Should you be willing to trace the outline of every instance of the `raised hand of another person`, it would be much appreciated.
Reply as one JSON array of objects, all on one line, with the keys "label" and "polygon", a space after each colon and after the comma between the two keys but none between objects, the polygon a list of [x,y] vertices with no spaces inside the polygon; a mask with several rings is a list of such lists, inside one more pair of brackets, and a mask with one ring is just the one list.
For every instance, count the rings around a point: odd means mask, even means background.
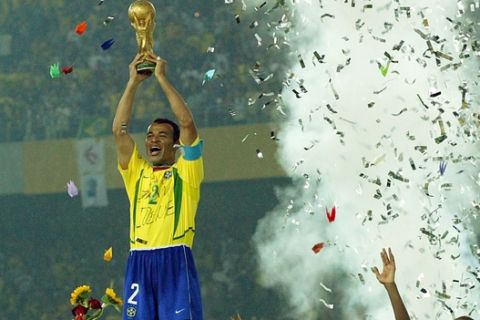
[{"label": "raised hand of another person", "polygon": [[410,317],[401,297],[395,282],[395,274],[396,268],[395,259],[392,252],[389,247],[388,252],[383,248],[380,254],[383,264],[383,269],[381,273],[379,271],[377,267],[372,267],[372,270],[379,282],[384,285],[389,297],[394,312],[395,320],[410,320]]},{"label": "raised hand of another person", "polygon": [[376,276],[379,282],[385,285],[387,284],[391,284],[395,283],[395,274],[396,268],[394,255],[389,247],[388,252],[383,248],[380,254],[383,264],[383,269],[381,274],[376,266],[373,267],[372,270]]}]

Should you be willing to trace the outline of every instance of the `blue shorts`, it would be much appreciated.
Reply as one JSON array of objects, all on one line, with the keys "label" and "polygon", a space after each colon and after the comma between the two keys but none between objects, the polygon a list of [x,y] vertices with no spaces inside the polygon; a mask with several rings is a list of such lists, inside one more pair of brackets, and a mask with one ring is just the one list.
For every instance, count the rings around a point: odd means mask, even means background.
[{"label": "blue shorts", "polygon": [[203,316],[199,283],[191,249],[184,245],[150,250],[135,250],[131,251],[128,259],[125,278],[124,293],[123,320],[202,320]]}]

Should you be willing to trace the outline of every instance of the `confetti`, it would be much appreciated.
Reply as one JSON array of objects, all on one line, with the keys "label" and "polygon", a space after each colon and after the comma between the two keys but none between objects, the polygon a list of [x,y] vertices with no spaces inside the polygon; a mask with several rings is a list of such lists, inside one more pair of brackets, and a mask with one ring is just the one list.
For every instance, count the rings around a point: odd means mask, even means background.
[{"label": "confetti", "polygon": [[336,100],[339,100],[339,96],[333,85],[331,77],[329,80],[330,86]]},{"label": "confetti", "polygon": [[71,73],[72,71],[73,73],[73,64],[72,66],[64,67],[62,69],[62,73],[67,74]]},{"label": "confetti", "polygon": [[265,158],[264,157],[263,154],[260,149],[256,149],[256,153],[258,158],[261,159]]},{"label": "confetti", "polygon": [[273,131],[271,131],[270,134],[270,139],[275,141],[279,141],[279,140],[276,136],[275,132]]},{"label": "confetti", "polygon": [[394,171],[389,171],[388,175],[392,178],[400,181],[408,183],[410,179],[402,177],[400,174],[396,173],[392,172]]},{"label": "confetti", "polygon": [[419,94],[417,94],[417,96],[423,106],[427,109],[429,109],[429,108],[424,102]]},{"label": "confetti", "polygon": [[334,307],[334,305],[333,304],[329,304],[323,299],[319,299],[319,301],[323,303],[325,307],[330,308],[328,309],[333,309]]},{"label": "confetti", "polygon": [[249,28],[253,29],[254,28],[258,26],[259,25],[257,21],[253,21],[249,26]]},{"label": "confetti", "polygon": [[381,74],[385,77],[388,72],[388,71],[390,64],[390,59],[385,66],[381,65],[379,65],[379,67]]},{"label": "confetti", "polygon": [[338,112],[333,109],[330,104],[327,104],[326,106],[329,111],[335,114],[338,113]]},{"label": "confetti", "polygon": [[113,252],[112,247],[111,247],[106,250],[105,249],[104,258],[103,256],[104,261],[109,262],[111,261],[113,256]]},{"label": "confetti", "polygon": [[439,165],[439,171],[441,176],[443,176],[445,172],[447,164],[446,162],[442,161],[441,161]]},{"label": "confetti", "polygon": [[109,24],[110,22],[114,20],[114,17],[112,16],[108,16],[103,22],[103,23],[105,26]]},{"label": "confetti", "polygon": [[79,192],[77,187],[73,181],[71,179],[67,184],[67,191],[68,195],[72,198],[78,195]]},{"label": "confetti", "polygon": [[332,292],[332,290],[326,286],[321,282],[320,281],[320,285],[325,291],[330,292]]},{"label": "confetti", "polygon": [[365,280],[362,274],[360,273],[357,274],[360,281],[363,285],[365,284]]},{"label": "confetti", "polygon": [[326,245],[322,242],[316,244],[312,247],[312,251],[316,254],[318,254],[325,246]]},{"label": "confetti", "polygon": [[202,82],[202,86],[208,81],[212,80],[214,76],[215,72],[215,69],[210,69],[212,70],[208,70],[204,75],[204,77]]},{"label": "confetti", "polygon": [[104,51],[109,49],[115,42],[113,38],[108,40],[107,40],[101,44],[101,47]]},{"label": "confetti", "polygon": [[265,1],[259,6],[255,7],[255,11],[257,11],[266,5],[268,3]]},{"label": "confetti", "polygon": [[398,116],[402,114],[404,112],[408,110],[407,108],[404,108],[397,113],[396,114],[392,114],[392,116]]},{"label": "confetti", "polygon": [[372,93],[377,95],[381,93],[388,88],[386,87],[383,88],[377,91],[372,91],[374,92]]},{"label": "confetti", "polygon": [[50,66],[50,74],[51,78],[56,78],[60,77],[60,73],[59,64],[57,63],[58,64],[54,64]]},{"label": "confetti", "polygon": [[256,32],[254,35],[257,41],[257,45],[258,47],[262,46],[262,39]]},{"label": "confetti", "polygon": [[330,213],[328,210],[328,208],[324,209],[326,210],[326,215],[329,223],[333,222],[335,220],[336,216],[336,208],[337,207],[333,206]]},{"label": "confetti", "polygon": [[363,11],[364,13],[366,9],[370,9],[374,7],[373,6],[372,4],[367,4],[363,6]]},{"label": "confetti", "polygon": [[393,50],[399,51],[402,47],[404,43],[404,40],[401,40],[398,44],[394,45],[392,49]]},{"label": "confetti", "polygon": [[326,63],[323,61],[325,57],[325,55],[320,55],[317,51],[313,51],[315,52],[313,53],[315,58],[317,59],[319,63]]},{"label": "confetti", "polygon": [[302,68],[305,68],[305,64],[300,54],[298,56],[299,62]]},{"label": "confetti", "polygon": [[78,23],[77,26],[75,28],[75,32],[80,36],[84,34],[88,27],[88,23],[85,21]]},{"label": "confetti", "polygon": [[295,94],[296,98],[299,98],[297,99],[301,98],[300,94],[296,89],[292,89],[292,92]]}]

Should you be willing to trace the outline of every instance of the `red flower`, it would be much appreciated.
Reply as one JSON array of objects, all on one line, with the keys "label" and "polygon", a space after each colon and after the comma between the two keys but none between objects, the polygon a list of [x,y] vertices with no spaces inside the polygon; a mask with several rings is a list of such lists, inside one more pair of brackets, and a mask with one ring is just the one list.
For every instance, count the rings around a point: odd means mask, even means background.
[{"label": "red flower", "polygon": [[86,319],[84,315],[83,314],[79,314],[75,316],[74,320],[84,320]]},{"label": "red flower", "polygon": [[78,316],[82,316],[86,314],[88,311],[89,310],[85,307],[81,305],[78,305],[72,309],[72,314],[77,317],[75,317],[75,320],[79,319],[83,319],[82,318],[78,318]]},{"label": "red flower", "polygon": [[88,303],[89,307],[92,309],[100,309],[102,308],[102,304],[99,300],[95,299],[90,299]]}]

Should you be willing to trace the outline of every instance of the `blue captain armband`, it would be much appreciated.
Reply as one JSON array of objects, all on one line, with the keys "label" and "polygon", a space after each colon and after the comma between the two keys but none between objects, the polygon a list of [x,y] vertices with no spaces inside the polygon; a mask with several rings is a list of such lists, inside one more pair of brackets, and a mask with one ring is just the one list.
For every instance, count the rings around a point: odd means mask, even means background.
[{"label": "blue captain armband", "polygon": [[187,145],[182,146],[184,153],[184,159],[189,161],[193,161],[198,159],[202,156],[203,148],[203,140],[200,140],[196,145],[192,146],[185,146]]}]

